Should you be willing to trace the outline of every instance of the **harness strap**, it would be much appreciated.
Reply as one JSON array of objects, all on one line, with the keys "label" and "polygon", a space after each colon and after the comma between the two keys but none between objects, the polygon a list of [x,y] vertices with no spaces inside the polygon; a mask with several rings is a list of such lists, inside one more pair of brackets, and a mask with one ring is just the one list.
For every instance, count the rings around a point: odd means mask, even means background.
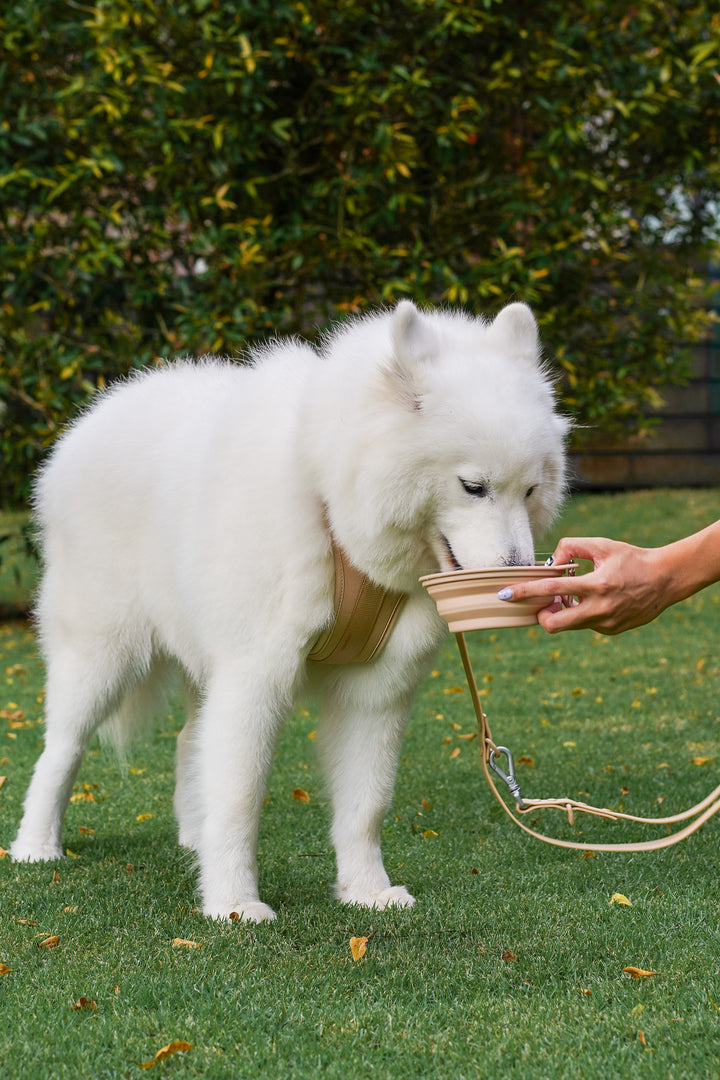
[{"label": "harness strap", "polygon": [[[511,810],[499,793],[490,772],[491,754],[507,753],[506,748],[498,747],[493,741],[486,715],[483,710],[463,633],[458,631],[456,638],[476,714],[478,719],[482,766],[485,777],[495,797],[513,822],[527,834],[552,845],[585,851],[632,852],[656,850],[674,845],[692,834],[707,820],[720,810],[720,784],[703,800],[690,809],[669,817],[645,818],[594,807],[570,798],[546,799],[529,799],[516,797],[516,811]],[[574,824],[574,814],[578,812],[587,813],[615,820],[622,819],[644,824],[669,825],[692,819],[688,825],[674,833],[652,840],[626,843],[606,844],[584,843],[553,838],[527,827],[516,815],[535,812],[544,809],[559,809],[567,813],[570,824]]]},{"label": "harness strap", "polygon": [[334,621],[317,639],[308,657],[311,662],[335,664],[360,663],[374,659],[381,651],[388,639],[407,597],[403,594],[390,591],[374,583],[353,565],[343,548],[330,535],[335,566]]}]

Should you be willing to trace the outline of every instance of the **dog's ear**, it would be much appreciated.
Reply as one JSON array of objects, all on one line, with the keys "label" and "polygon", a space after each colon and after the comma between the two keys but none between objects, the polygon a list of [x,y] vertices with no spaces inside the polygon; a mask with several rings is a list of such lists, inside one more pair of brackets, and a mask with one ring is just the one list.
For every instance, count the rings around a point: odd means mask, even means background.
[{"label": "dog's ear", "polygon": [[392,345],[393,351],[391,363],[387,373],[393,383],[395,391],[403,402],[416,410],[419,408],[419,400],[423,390],[422,368],[434,360],[438,352],[438,344],[434,328],[410,300],[404,300],[399,302],[392,317]]},{"label": "dog's ear", "polygon": [[518,302],[505,306],[496,317],[490,328],[490,335],[503,343],[505,349],[510,355],[529,360],[535,365],[539,357],[539,339],[537,323],[530,308],[525,303]]}]

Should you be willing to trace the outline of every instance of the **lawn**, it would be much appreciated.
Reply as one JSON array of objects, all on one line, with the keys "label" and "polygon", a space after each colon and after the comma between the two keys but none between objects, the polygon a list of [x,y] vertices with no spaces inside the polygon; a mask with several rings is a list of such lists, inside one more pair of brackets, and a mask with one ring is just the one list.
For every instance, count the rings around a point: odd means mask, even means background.
[{"label": "lawn", "polygon": [[[198,912],[193,866],[176,845],[172,808],[174,736],[183,721],[178,711],[160,718],[149,738],[134,745],[124,772],[109,751],[96,745],[83,764],[64,833],[69,856],[60,863],[26,866],[0,860],[0,1004],[0,1063],[20,1078],[134,1077],[168,1043],[191,1044],[154,1063],[148,1075],[184,1078],[461,1078],[505,1076],[530,1080],[632,1076],[674,1080],[720,1076],[720,978],[719,815],[683,845],[650,854],[595,854],[549,848],[519,833],[496,806],[480,773],[471,702],[454,642],[449,638],[415,704],[383,843],[392,880],[407,885],[419,901],[413,910],[381,913],[340,907],[329,895],[335,867],[328,839],[328,807],[313,753],[314,711],[298,709],[286,727],[269,787],[260,840],[261,893],[278,910],[278,921],[260,926],[208,922]],[[719,642],[720,585],[667,612],[653,625],[613,639],[587,632],[550,638],[537,628],[478,633],[467,638],[495,738],[513,747],[526,795],[571,795],[645,815],[668,815],[694,803],[716,785],[720,757]],[[0,626],[0,846],[8,848],[19,820],[22,798],[42,741],[43,677],[29,625],[17,620]],[[719,491],[663,491],[573,498],[554,534],[606,534],[656,545],[701,527],[720,515]],[[571,829],[565,820],[543,817],[539,827],[585,841],[648,838],[647,829],[586,819]],[[354,961],[349,939],[368,936],[365,957]],[[636,979],[622,970],[630,966],[654,973]]]}]

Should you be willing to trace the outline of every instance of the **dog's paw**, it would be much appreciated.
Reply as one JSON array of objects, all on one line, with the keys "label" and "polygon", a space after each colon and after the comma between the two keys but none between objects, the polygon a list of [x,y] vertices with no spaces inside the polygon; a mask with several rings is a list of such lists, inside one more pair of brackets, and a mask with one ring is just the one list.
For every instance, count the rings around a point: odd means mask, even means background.
[{"label": "dog's paw", "polygon": [[202,913],[211,918],[256,923],[268,922],[276,919],[276,913],[270,906],[259,901],[246,901],[231,905],[205,905]]},{"label": "dog's paw", "polygon": [[11,844],[10,855],[13,861],[30,863],[55,860],[63,858],[65,854],[60,844],[54,843],[35,843],[23,841],[18,838]]},{"label": "dog's paw", "polygon": [[390,907],[407,908],[411,907],[416,903],[415,899],[404,886],[392,886],[380,891],[364,893],[356,892],[346,892],[341,889],[337,890],[337,896],[343,903],[382,910]]}]

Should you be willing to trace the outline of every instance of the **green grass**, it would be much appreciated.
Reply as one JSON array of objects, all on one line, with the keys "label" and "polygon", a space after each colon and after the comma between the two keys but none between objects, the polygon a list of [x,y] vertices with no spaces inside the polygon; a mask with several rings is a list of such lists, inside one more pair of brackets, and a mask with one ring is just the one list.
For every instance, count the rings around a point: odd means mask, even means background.
[{"label": "green grass", "polygon": [[[512,1078],[720,1077],[720,900],[717,887],[719,818],[681,846],[650,854],[584,856],[582,852],[554,850],[521,835],[496,806],[479,773],[477,742],[459,738],[475,728],[468,692],[443,692],[465,684],[453,641],[449,639],[416,702],[404,747],[393,809],[384,828],[385,860],[394,881],[407,884],[419,902],[412,911],[378,913],[342,908],[329,897],[334,868],[327,835],[328,807],[312,751],[316,715],[298,710],[285,730],[270,784],[260,840],[261,894],[280,914],[275,923],[258,927],[207,922],[198,912],[193,867],[176,846],[171,806],[174,738],[182,717],[166,717],[133,750],[124,776],[109,751],[97,748],[86,758],[79,780],[97,801],[75,801],[68,811],[64,840],[73,855],[61,863],[22,867],[0,860],[0,961],[13,970],[0,977],[0,1068],[19,1078],[134,1077],[162,1046],[178,1039],[193,1044],[148,1072],[166,1077]],[[536,628],[470,635],[473,660],[495,736],[532,761],[519,766],[528,795],[577,794],[637,813],[671,813],[695,802],[716,784],[720,752],[720,707],[718,703],[720,588],[714,587],[661,616],[653,625],[611,640],[588,632],[551,638]],[[42,673],[25,623],[0,627],[0,709],[23,718],[0,720],[0,845],[8,847],[19,819],[22,797],[42,741]],[[718,517],[718,492],[663,492],[575,498],[554,533],[609,534],[643,543],[663,543]],[[648,832],[587,819],[574,832],[583,840],[644,838]],[[372,933],[365,959],[353,962],[348,939]],[[538,825],[570,836],[568,824],[545,816]],[[638,981],[622,972],[630,964],[659,974]],[[97,1011],[71,1009],[81,996],[96,1002]],[[614,892],[626,894],[633,906],[609,904]],[[60,938],[53,950],[37,947],[48,934]],[[291,797],[298,786],[311,795],[307,805]],[[173,947],[174,938],[192,939],[199,948]]]}]

